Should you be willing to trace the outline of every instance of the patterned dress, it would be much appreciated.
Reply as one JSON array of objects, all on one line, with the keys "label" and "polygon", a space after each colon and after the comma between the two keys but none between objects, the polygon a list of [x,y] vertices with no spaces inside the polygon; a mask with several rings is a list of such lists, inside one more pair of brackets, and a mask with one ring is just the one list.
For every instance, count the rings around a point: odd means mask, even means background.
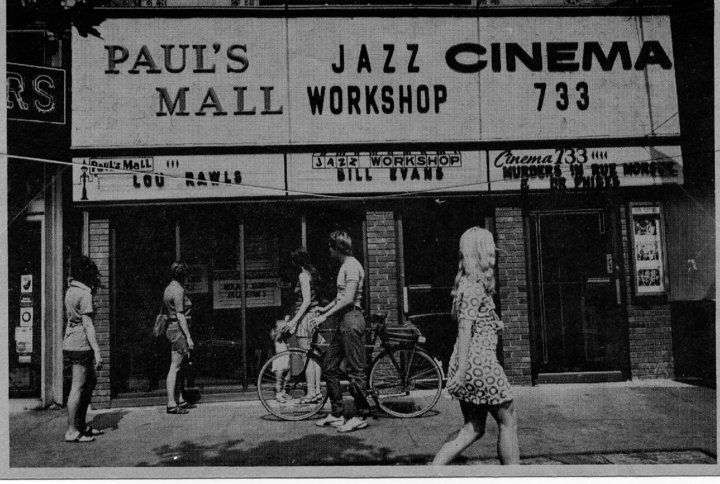
[{"label": "patterned dress", "polygon": [[[496,350],[499,330],[503,329],[503,324],[494,310],[495,308],[492,298],[485,292],[482,282],[466,276],[459,283],[454,303],[458,321],[462,319],[470,319],[472,323],[468,358],[469,368],[465,378],[465,384],[452,395],[461,400],[478,405],[498,405],[513,400],[513,394],[506,376],[496,357]],[[457,340],[450,360],[448,379],[453,377],[458,367],[458,342]]]}]

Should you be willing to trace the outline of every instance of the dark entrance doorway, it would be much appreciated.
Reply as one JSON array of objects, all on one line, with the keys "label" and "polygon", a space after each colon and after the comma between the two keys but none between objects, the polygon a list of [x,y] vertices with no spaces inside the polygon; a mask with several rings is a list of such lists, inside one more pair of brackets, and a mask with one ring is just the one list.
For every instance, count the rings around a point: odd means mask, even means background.
[{"label": "dark entrance doorway", "polygon": [[533,373],[535,378],[544,374],[583,372],[605,372],[599,379],[623,379],[624,334],[621,323],[620,296],[616,282],[617,272],[611,231],[606,213],[598,208],[571,212],[535,212],[530,215],[530,228],[532,259],[531,270],[533,286]]}]

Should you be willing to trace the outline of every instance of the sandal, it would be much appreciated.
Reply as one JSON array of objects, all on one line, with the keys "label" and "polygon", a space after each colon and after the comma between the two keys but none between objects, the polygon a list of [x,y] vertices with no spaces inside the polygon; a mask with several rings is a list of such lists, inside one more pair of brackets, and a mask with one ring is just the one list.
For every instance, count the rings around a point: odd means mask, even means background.
[{"label": "sandal", "polygon": [[80,434],[73,439],[65,439],[65,442],[70,443],[84,443],[93,442],[97,439],[94,437],[80,433]]},{"label": "sandal", "polygon": [[92,426],[87,426],[87,427],[83,433],[84,435],[89,436],[96,436],[103,435],[105,432],[101,430],[93,428]]},{"label": "sandal", "polygon": [[302,404],[306,404],[319,403],[322,399],[322,394],[320,393],[315,393],[315,394],[304,397],[300,399],[300,403]]},{"label": "sandal", "polygon": [[189,412],[188,410],[179,406],[171,407],[167,406],[169,407],[166,407],[166,413],[171,414],[188,414]]},{"label": "sandal", "polygon": [[190,403],[186,401],[182,401],[184,402],[179,402],[177,406],[180,408],[185,409],[192,409],[197,408],[197,405]]}]

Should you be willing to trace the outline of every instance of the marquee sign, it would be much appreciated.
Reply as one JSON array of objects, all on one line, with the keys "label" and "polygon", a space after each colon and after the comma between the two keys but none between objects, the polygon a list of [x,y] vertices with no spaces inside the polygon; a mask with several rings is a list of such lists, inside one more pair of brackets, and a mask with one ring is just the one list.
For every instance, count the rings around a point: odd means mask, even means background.
[{"label": "marquee sign", "polygon": [[74,158],[73,163],[73,200],[82,202],[169,199],[258,197],[285,195],[283,155],[216,155],[212,156],[155,156],[116,158]]},{"label": "marquee sign", "polygon": [[103,39],[73,36],[73,105],[72,144],[73,148],[248,146],[402,142],[440,142],[635,137],[680,134],[669,16],[611,17],[376,18],[265,18],[109,19],[103,23]]},{"label": "marquee sign", "polygon": [[656,147],[595,148],[570,148],[527,150],[512,150],[490,151],[488,159],[489,163],[490,189],[493,191],[531,189],[603,189],[630,186],[640,186],[683,183],[683,167],[680,146],[660,146]]},{"label": "marquee sign", "polygon": [[409,152],[366,152],[289,154],[288,174],[288,188],[290,192],[311,193],[380,193],[430,191],[484,191],[488,189],[487,182],[486,157],[484,152],[407,151]]}]

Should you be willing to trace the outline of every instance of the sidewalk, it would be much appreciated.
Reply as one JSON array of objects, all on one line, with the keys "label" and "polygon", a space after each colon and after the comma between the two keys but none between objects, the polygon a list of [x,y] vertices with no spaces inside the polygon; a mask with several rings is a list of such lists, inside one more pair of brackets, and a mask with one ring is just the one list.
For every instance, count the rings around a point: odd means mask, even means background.
[{"label": "sidewalk", "polygon": [[[461,419],[458,403],[441,398],[431,413],[418,419],[396,419],[382,415],[370,421],[370,428],[349,434],[339,434],[333,429],[316,427],[312,421],[290,422],[279,421],[267,413],[258,401],[203,404],[186,416],[166,415],[164,407],[127,408],[93,412],[93,426],[107,432],[93,444],[71,444],[62,442],[66,416],[65,410],[27,411],[10,415],[10,467],[39,467],[236,466],[423,465],[429,461],[450,432],[459,426]],[[519,422],[520,451],[524,464],[581,464],[716,463],[716,390],[666,382],[553,385],[515,388]],[[457,464],[495,464],[497,428],[490,417],[485,436],[468,450]]]}]

